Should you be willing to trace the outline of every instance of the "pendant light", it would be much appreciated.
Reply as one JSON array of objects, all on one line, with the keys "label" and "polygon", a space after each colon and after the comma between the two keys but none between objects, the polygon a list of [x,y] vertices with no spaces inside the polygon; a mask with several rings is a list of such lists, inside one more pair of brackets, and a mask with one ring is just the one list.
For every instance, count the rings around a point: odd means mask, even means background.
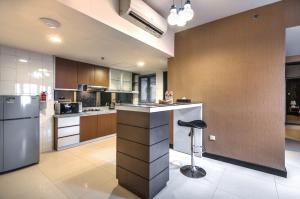
[{"label": "pendant light", "polygon": [[186,0],[186,1],[183,7],[182,2],[182,0],[181,1],[181,6],[178,10],[178,13],[177,10],[174,0],[170,10],[170,13],[167,20],[169,24],[170,25],[172,26],[176,25],[181,27],[186,25],[187,21],[193,20],[192,19],[194,15],[194,12],[191,6],[191,0]]},{"label": "pendant light", "polygon": [[190,21],[194,16],[194,12],[192,8],[191,7],[191,1],[189,0],[187,0],[184,6],[184,14],[186,21]]},{"label": "pendant light", "polygon": [[187,21],[186,20],[185,13],[183,8],[180,8],[178,14],[177,26],[181,27],[186,25]]},{"label": "pendant light", "polygon": [[176,7],[174,3],[174,2],[173,0],[173,4],[170,10],[170,13],[168,17],[168,22],[171,26],[172,24],[172,26],[177,24],[178,16]]}]

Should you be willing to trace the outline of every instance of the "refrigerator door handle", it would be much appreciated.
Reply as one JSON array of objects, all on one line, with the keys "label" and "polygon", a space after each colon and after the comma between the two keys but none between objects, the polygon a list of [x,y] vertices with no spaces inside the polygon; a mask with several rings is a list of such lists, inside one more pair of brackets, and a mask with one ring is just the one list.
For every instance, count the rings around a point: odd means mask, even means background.
[{"label": "refrigerator door handle", "polygon": [[[4,121],[11,121],[11,120],[22,120],[22,119],[30,119],[34,117],[22,117],[22,118],[14,118],[14,119],[4,119]],[[35,117],[34,118],[35,118]]]}]

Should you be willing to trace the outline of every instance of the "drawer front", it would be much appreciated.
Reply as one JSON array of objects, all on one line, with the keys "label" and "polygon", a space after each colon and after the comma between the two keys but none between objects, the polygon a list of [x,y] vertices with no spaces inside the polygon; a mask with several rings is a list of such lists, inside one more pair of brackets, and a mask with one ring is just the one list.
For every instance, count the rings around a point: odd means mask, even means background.
[{"label": "drawer front", "polygon": [[169,167],[169,154],[167,154],[159,158],[151,163],[147,163],[143,161],[141,161],[137,159],[122,153],[118,152],[117,153],[117,158],[116,162],[118,167],[124,168],[132,173],[133,173],[149,180],[156,176],[157,175],[161,172]]},{"label": "drawer front", "polygon": [[148,129],[137,127],[120,124],[118,124],[117,128],[117,137],[132,141],[138,143],[146,145],[152,145],[162,141],[169,138],[169,125],[165,125],[150,129]]},{"label": "drawer front", "polygon": [[71,145],[80,143],[79,142],[79,135],[76,135],[72,136],[61,138],[58,139],[58,148],[65,147]]},{"label": "drawer front", "polygon": [[80,117],[78,116],[74,117],[70,117],[62,118],[58,118],[58,128],[63,127],[71,126],[80,125]]},{"label": "drawer front", "polygon": [[149,163],[161,157],[169,152],[169,140],[167,139],[151,146],[144,145],[126,140],[121,138],[117,138],[117,151],[127,155],[138,159]]},{"label": "drawer front", "polygon": [[58,131],[58,138],[64,137],[66,136],[75,135],[79,134],[80,130],[80,127],[78,126],[73,126],[71,127],[59,128]]},{"label": "drawer front", "polygon": [[168,181],[169,181],[169,169],[167,168],[152,179],[150,181],[146,179],[132,173],[120,167],[117,167],[117,171],[116,173],[118,181],[121,186],[125,187],[129,190],[142,198],[152,198],[157,194],[166,186]]}]

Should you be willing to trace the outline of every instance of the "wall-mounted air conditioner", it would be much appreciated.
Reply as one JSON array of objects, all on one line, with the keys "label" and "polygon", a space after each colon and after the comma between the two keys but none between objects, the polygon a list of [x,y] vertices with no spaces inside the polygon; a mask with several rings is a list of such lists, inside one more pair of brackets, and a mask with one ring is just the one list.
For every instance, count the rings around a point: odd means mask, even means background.
[{"label": "wall-mounted air conditioner", "polygon": [[161,16],[154,10],[142,0],[120,0],[120,15],[124,18],[128,20],[136,25],[141,28],[159,38],[159,37],[163,36],[166,32],[168,27],[166,19]]}]

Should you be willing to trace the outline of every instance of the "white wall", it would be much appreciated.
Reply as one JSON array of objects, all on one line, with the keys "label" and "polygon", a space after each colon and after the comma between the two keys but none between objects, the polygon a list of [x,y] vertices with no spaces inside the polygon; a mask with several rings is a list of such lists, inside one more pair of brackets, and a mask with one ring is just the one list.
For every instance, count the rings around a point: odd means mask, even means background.
[{"label": "white wall", "polygon": [[[12,48],[0,45],[0,95],[20,95],[24,94],[29,95],[39,95],[43,91],[47,91],[47,103],[40,103],[40,131],[41,151],[43,152],[52,150],[53,146],[53,118],[54,110],[53,106],[54,102],[53,90],[54,82],[54,60],[53,56],[33,52],[19,49]],[[19,62],[19,59],[25,59],[29,61],[26,63]]]}]

